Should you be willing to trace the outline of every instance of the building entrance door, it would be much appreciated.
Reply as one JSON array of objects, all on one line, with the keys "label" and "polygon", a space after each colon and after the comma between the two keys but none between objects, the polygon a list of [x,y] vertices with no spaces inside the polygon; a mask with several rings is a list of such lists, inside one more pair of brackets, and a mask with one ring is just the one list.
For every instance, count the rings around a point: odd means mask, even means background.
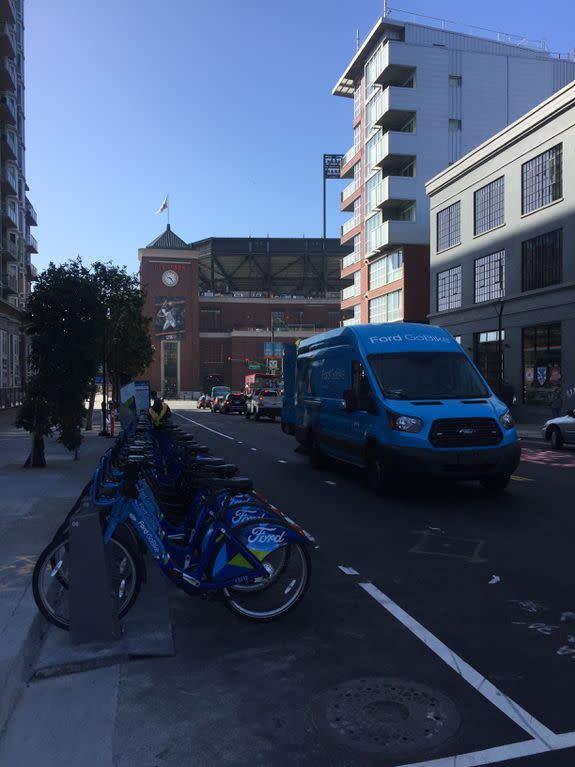
[{"label": "building entrance door", "polygon": [[177,398],[179,390],[180,372],[180,346],[179,341],[162,341],[162,393],[165,398]]}]

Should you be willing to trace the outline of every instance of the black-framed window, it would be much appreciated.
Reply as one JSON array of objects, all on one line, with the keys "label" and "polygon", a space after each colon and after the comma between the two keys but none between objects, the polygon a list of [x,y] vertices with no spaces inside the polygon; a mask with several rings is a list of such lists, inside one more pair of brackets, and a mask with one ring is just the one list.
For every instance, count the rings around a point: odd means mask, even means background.
[{"label": "black-framed window", "polygon": [[491,300],[499,299],[505,295],[505,250],[502,250],[477,259],[474,261],[475,289],[475,303]]},{"label": "black-framed window", "polygon": [[474,234],[478,235],[504,224],[504,176],[497,179],[476,191],[474,195]]},{"label": "black-framed window", "polygon": [[562,229],[558,229],[522,242],[522,291],[528,291],[560,283],[562,278]]},{"label": "black-framed window", "polygon": [[460,203],[459,201],[437,213],[437,252],[441,251],[460,243]]},{"label": "black-framed window", "polygon": [[562,143],[554,147],[524,163],[522,167],[522,214],[536,210],[562,197]]},{"label": "black-framed window", "polygon": [[561,391],[562,379],[561,356],[561,323],[548,324],[522,328],[522,335],[523,347],[522,351],[523,361],[523,391],[525,404],[545,404],[549,405],[551,398],[557,390]]},{"label": "black-framed window", "polygon": [[460,265],[441,272],[437,273],[437,311],[443,311],[461,307],[461,267]]}]

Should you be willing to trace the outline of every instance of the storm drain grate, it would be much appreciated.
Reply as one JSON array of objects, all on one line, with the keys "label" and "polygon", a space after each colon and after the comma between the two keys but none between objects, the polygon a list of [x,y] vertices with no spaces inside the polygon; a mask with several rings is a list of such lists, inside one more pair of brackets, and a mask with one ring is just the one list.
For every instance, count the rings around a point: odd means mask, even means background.
[{"label": "storm drain grate", "polygon": [[319,730],[352,748],[394,756],[408,755],[438,746],[456,733],[460,722],[458,713],[452,701],[443,694],[426,686],[398,679],[376,677],[358,679],[334,687],[317,697],[314,706],[314,718]]}]

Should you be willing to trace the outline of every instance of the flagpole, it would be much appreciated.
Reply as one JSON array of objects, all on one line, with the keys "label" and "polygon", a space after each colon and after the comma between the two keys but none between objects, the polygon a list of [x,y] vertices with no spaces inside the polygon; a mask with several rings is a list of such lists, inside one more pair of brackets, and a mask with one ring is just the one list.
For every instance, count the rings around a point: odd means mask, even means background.
[{"label": "flagpole", "polygon": [[167,223],[169,229],[170,227],[170,214],[169,197],[169,193],[167,196],[167,203],[168,201],[167,208]]}]

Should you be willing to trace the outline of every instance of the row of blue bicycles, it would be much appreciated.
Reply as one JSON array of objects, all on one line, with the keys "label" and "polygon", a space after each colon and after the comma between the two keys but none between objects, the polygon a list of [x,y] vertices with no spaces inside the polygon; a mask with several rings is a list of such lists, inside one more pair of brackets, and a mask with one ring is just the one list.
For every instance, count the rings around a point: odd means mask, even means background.
[{"label": "row of blue bicycles", "polygon": [[33,572],[33,594],[39,610],[50,623],[68,631],[70,624],[70,554],[69,527],[83,500],[89,495],[93,504],[101,510],[102,533],[110,571],[110,583],[120,619],[134,606],[146,575],[146,551],[174,584],[189,594],[219,598],[238,616],[260,622],[273,620],[292,610],[303,598],[308,588],[311,575],[310,549],[314,546],[314,538],[253,489],[251,479],[237,476],[237,467],[213,455],[191,435],[172,423],[153,429],[147,415],[141,414],[131,431],[125,430],[102,458],[91,480],[50,543],[40,555]]}]

